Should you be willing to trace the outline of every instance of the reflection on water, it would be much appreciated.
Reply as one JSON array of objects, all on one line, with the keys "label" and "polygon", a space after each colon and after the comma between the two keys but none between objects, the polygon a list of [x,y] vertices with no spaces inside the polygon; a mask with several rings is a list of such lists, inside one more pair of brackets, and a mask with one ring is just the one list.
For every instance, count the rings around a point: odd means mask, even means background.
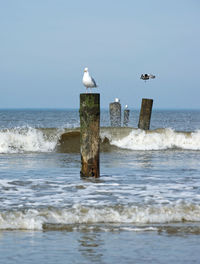
[{"label": "reflection on water", "polygon": [[25,231],[4,231],[0,232],[0,247],[1,263],[12,264],[18,263],[25,264],[33,264],[38,263],[47,264],[64,264],[68,263],[83,264],[91,264],[95,263],[102,264],[109,264],[118,263],[122,264],[133,263],[146,263],[150,264],[161,263],[165,264],[172,263],[199,263],[199,226],[197,223],[195,228],[191,226],[179,225],[159,227],[157,231],[142,231],[141,228],[130,231],[116,231],[112,230],[106,231],[102,231],[87,227],[92,230],[84,229],[73,231],[68,230],[35,232]]},{"label": "reflection on water", "polygon": [[150,152],[141,152],[143,153],[139,152],[141,153],[137,156],[136,155],[137,159],[137,163],[140,167],[145,169],[148,168],[149,168],[149,169],[153,167],[152,164],[152,153]]},{"label": "reflection on water", "polygon": [[101,238],[100,233],[88,232],[86,233],[81,233],[81,236],[79,240],[78,239],[79,245],[79,250],[84,259],[88,260],[89,262],[96,263],[103,263],[102,260],[103,253],[101,248],[104,244],[104,242]]}]

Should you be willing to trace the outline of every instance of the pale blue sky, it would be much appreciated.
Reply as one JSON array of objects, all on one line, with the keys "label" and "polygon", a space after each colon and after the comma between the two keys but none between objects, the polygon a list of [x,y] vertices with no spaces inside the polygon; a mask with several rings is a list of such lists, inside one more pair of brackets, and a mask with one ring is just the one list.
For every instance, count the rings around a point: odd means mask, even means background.
[{"label": "pale blue sky", "polygon": [[[91,0],[0,0],[0,108],[79,108],[79,94],[86,91],[82,84],[83,67],[88,66],[90,73],[99,85],[98,90],[101,94],[101,107],[105,107],[117,97],[121,99],[122,106],[127,104],[132,108],[139,108],[142,98],[154,98],[154,108],[200,108],[200,0],[169,0],[165,1],[159,0],[103,0],[99,1]],[[151,73],[158,77],[145,83],[140,79],[141,73]]]}]

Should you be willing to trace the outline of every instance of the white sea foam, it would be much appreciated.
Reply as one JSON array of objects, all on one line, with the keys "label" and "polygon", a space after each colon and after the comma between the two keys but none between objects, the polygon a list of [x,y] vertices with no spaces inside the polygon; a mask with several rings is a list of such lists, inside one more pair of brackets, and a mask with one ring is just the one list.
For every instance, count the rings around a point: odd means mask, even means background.
[{"label": "white sea foam", "polygon": [[86,224],[93,224],[102,223],[107,224],[111,223],[116,224],[148,224],[157,223],[161,224],[163,223],[192,221],[199,222],[200,220],[200,205],[179,203],[168,206],[132,206],[124,206],[122,205],[118,206],[96,207],[89,207],[77,204],[70,208],[62,209],[51,208],[41,209],[30,209],[19,211],[5,211],[0,213],[0,229],[14,229],[37,230],[42,230],[44,225],[44,224],[63,225]]},{"label": "white sea foam", "polygon": [[117,140],[113,139],[112,141],[111,139],[111,144],[116,146],[120,148],[135,150],[160,150],[177,148],[181,149],[194,150],[200,150],[200,131],[192,132],[177,132],[169,128],[167,129],[161,129],[152,131],[134,130],[127,136],[121,139]]},{"label": "white sea foam", "polygon": [[20,128],[16,128],[8,130],[1,130],[0,133],[0,153],[12,153],[33,152],[49,152],[54,150],[57,143],[57,137],[53,137],[49,139],[45,138],[45,136],[41,130],[29,127],[18,127]]},{"label": "white sea foam", "polygon": [[[109,133],[109,129],[107,132],[102,132],[101,136],[103,140],[106,136],[108,138],[111,144],[116,146],[120,148],[134,150],[156,150],[171,149],[175,148],[191,150],[200,150],[200,131],[192,132],[177,132],[171,129],[161,129],[150,131],[145,131],[138,129],[133,129],[128,136],[122,129],[121,134],[116,136]],[[18,127],[12,129],[0,130],[0,153],[12,153],[35,152],[51,152],[55,150],[58,144],[60,136],[64,133],[65,129],[54,129],[54,131],[50,129],[46,129],[46,133],[44,129],[40,129],[28,127]]]}]

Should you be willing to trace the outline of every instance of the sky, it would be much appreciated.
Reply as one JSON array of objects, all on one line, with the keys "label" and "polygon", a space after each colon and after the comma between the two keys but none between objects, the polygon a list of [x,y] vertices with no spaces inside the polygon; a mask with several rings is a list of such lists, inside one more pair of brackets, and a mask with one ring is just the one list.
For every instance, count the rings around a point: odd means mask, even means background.
[{"label": "sky", "polygon": [[[127,104],[131,108],[140,108],[142,98],[150,98],[154,100],[154,108],[163,109],[200,109],[200,0],[169,0],[165,1],[157,0],[75,0],[71,1],[65,0],[0,0],[0,108],[79,108],[79,94],[85,92],[85,88],[82,83],[82,79],[84,67],[88,67],[90,73],[100,87],[93,92],[99,92],[101,96],[101,108],[108,108],[110,103],[119,97],[122,107]],[[145,83],[139,78],[142,73],[156,74],[156,78]]]}]

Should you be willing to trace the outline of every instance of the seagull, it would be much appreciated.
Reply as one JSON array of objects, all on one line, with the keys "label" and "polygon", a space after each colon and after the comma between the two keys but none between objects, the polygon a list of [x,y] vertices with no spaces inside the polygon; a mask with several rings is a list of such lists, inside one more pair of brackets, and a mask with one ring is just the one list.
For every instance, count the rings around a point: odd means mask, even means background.
[{"label": "seagull", "polygon": [[96,88],[97,86],[97,85],[94,79],[89,75],[88,69],[87,66],[84,70],[84,73],[82,81],[84,86],[86,87],[86,93],[87,91],[87,90],[89,87],[91,92],[91,88]]},{"label": "seagull", "polygon": [[141,79],[146,81],[147,80],[151,79],[155,79],[155,75],[149,74],[142,74],[140,78]]}]

